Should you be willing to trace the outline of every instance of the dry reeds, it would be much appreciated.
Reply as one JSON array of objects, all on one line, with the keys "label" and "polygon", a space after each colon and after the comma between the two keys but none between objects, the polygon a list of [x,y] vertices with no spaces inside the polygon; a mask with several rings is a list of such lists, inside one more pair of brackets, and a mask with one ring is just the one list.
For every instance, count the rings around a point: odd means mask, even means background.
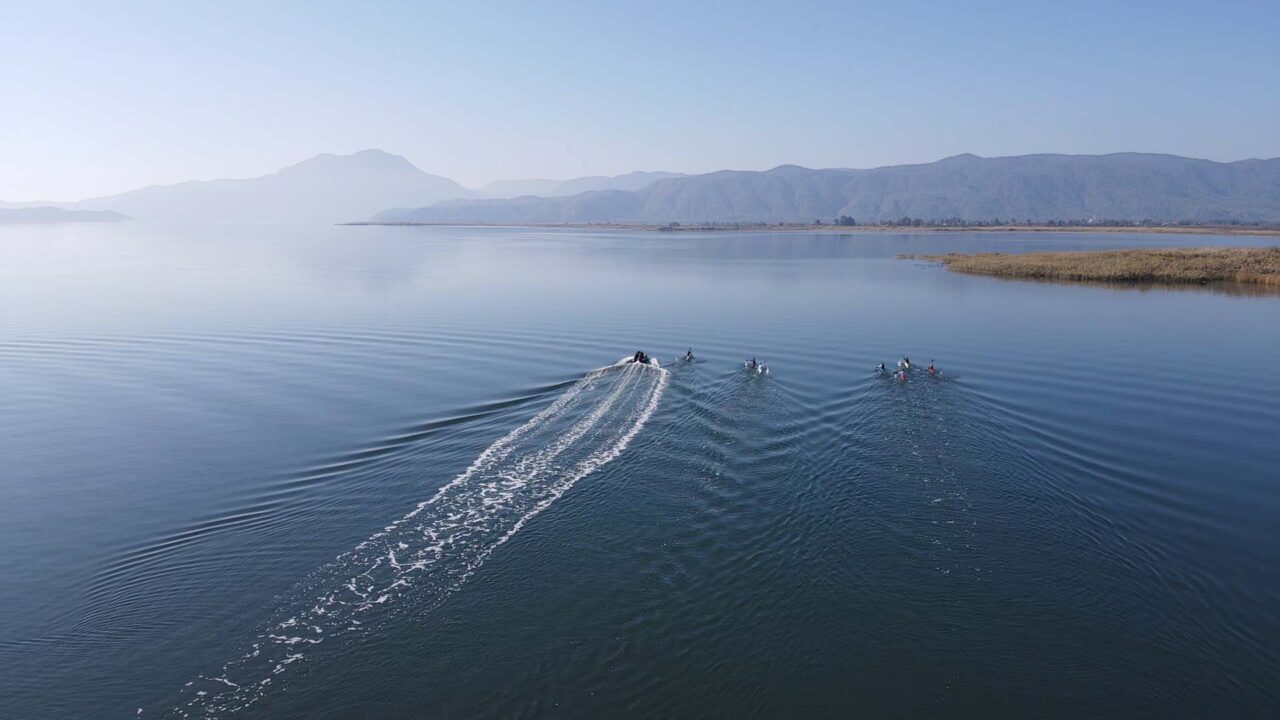
[{"label": "dry reeds", "polygon": [[1280,286],[1280,247],[1260,248],[1213,248],[1134,249],[1099,251],[1027,253],[1017,254],[989,253],[903,256],[940,262],[958,272],[1033,279],[1127,283],[1154,283],[1197,284],[1229,282]]}]

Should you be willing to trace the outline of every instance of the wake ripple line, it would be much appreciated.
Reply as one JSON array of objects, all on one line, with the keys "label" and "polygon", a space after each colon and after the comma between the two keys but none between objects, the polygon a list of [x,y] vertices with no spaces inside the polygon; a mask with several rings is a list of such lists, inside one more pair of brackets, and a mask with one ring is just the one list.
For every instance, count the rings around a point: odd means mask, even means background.
[{"label": "wake ripple line", "polygon": [[640,365],[609,366],[588,373],[542,411],[486,448],[466,470],[402,517],[323,568],[304,593],[257,636],[249,651],[222,666],[216,674],[200,676],[182,688],[182,700],[168,712],[174,717],[222,717],[245,709],[262,699],[274,682],[302,660],[319,660],[320,651],[370,632],[395,614],[421,613],[436,607],[480,568],[490,555],[583,478],[615,459],[625,450],[654,413],[670,380],[667,370]]}]

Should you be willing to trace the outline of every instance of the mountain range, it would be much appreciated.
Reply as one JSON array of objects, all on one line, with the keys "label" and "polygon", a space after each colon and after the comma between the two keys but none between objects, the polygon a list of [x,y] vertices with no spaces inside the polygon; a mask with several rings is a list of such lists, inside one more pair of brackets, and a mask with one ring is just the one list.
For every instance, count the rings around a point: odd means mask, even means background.
[{"label": "mountain range", "polygon": [[[245,179],[223,179],[151,186],[114,195],[73,202],[0,203],[0,208],[30,209],[36,206],[77,211],[119,211],[139,220],[164,222],[279,223],[314,222],[333,223],[366,219],[378,212],[396,206],[416,207],[456,198],[507,198],[531,194],[553,197],[603,190],[638,190],[658,180],[682,176],[676,173],[636,172],[614,177],[594,176],[563,180],[531,180],[501,181],[473,191],[449,179],[424,172],[402,157],[371,148],[351,155],[323,154],[264,176]],[[57,222],[55,215],[45,211],[42,222]],[[74,216],[66,215],[64,221],[72,221]]]},{"label": "mountain range", "polygon": [[550,224],[609,223],[694,223],[717,222],[760,223],[829,221],[843,215],[864,223],[904,218],[977,220],[1008,219],[1039,221],[1105,219],[1172,221],[1280,221],[1280,159],[1223,163],[1168,155],[1123,153],[1107,155],[1034,155],[992,158],[962,155],[931,163],[867,169],[810,169],[786,165],[762,172],[728,171],[660,180],[635,191],[589,191],[568,197],[524,197],[504,200],[455,199],[420,208],[383,211],[373,219],[382,222]]},{"label": "mountain range", "polygon": [[[1280,222],[1280,159],[1219,162],[1159,154],[1039,155],[987,158],[964,154],[931,163],[863,169],[810,169],[787,164],[767,171],[721,171],[698,175],[652,172],[558,180],[500,181],[472,191],[449,179],[424,172],[405,159],[376,149],[348,155],[324,154],[261,177],[188,182],[147,188],[73,203],[40,203],[72,211],[114,211],[142,221],[324,223],[372,220],[378,222],[528,224],[633,223],[653,224],[827,222],[844,215],[864,224],[909,217],[930,220],[1112,220]],[[73,220],[43,210],[44,221]],[[20,208],[22,204],[0,203],[0,208]]]}]

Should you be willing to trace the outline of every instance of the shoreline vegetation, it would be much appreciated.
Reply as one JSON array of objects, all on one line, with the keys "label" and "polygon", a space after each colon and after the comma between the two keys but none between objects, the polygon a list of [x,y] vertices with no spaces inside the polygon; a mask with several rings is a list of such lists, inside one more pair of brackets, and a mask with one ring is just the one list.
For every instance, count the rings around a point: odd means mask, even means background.
[{"label": "shoreline vegetation", "polygon": [[898,255],[903,259],[914,259],[940,263],[952,271],[964,273],[1033,280],[1093,282],[1116,284],[1202,285],[1224,283],[1265,286],[1269,292],[1280,292],[1280,247],[1252,248],[1228,247],[1135,249],[1067,252],[995,253],[924,255]]},{"label": "shoreline vegetation", "polygon": [[776,233],[783,232],[873,233],[988,232],[1104,233],[1201,234],[1261,236],[1280,236],[1280,225],[1203,224],[1017,224],[938,224],[934,223],[906,224],[889,223],[870,225],[827,223],[717,223],[701,224],[583,223],[450,223],[395,221],[358,221],[337,224],[344,226],[473,227],[525,227],[555,229],[578,229],[668,232],[746,232]]}]

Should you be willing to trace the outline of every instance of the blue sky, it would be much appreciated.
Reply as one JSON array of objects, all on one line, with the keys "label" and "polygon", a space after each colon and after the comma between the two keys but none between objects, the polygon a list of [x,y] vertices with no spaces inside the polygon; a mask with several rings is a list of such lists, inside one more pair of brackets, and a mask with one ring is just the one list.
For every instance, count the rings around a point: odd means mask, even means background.
[{"label": "blue sky", "polygon": [[157,183],[263,174],[321,152],[347,153],[372,146],[406,156],[421,168],[473,186],[497,179],[613,174],[639,169],[701,172],[724,168],[763,169],[781,164],[854,167],[930,161],[965,151],[985,155],[1151,151],[1223,160],[1280,156],[1280,2],[884,2],[468,2],[462,3],[0,2],[0,200],[72,200]]}]

